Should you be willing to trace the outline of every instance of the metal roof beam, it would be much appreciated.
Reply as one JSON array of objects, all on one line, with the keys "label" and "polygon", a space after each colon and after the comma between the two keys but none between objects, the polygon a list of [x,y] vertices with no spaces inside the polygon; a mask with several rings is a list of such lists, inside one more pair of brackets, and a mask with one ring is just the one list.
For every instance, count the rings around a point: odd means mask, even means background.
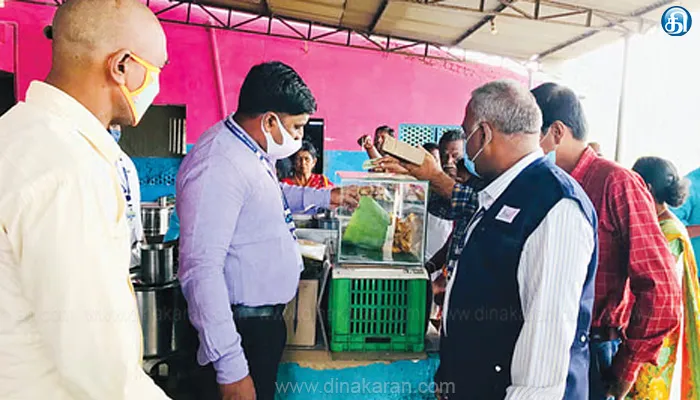
[{"label": "metal roof beam", "polygon": [[384,13],[389,2],[389,0],[382,0],[382,1],[378,9],[374,15],[370,24],[368,28],[368,32],[370,33],[374,32],[375,29],[377,25]]},{"label": "metal roof beam", "polygon": [[[440,4],[442,1],[430,2],[426,2],[419,0],[390,0],[396,2],[403,2],[417,4],[422,4],[461,11],[465,11],[475,13],[479,13],[487,15],[501,15],[509,17],[518,17],[537,20],[542,19],[541,6],[543,5],[570,11],[580,11],[581,14],[588,12],[592,12],[600,16],[605,16],[612,19],[634,20],[635,21],[642,20],[641,14],[637,14],[633,13],[628,15],[613,12],[602,9],[584,6],[553,0],[517,0],[519,6],[515,6],[516,0],[499,0],[500,4],[492,11],[486,11],[482,0],[479,8],[467,6],[446,4]],[[525,3],[533,4],[534,12],[531,14],[523,10],[521,5]],[[503,10],[502,5],[514,10],[521,15],[501,14]],[[561,13],[562,17],[570,14]]]},{"label": "metal roof beam", "polygon": [[[575,7],[571,5],[566,5],[566,9],[577,11],[576,14],[581,14],[592,13],[598,16],[606,15],[606,23],[611,15],[615,15],[617,23],[594,26],[590,26],[591,18],[585,18],[585,21],[577,22],[562,20],[573,15],[567,12],[556,15],[543,15],[540,11],[536,20],[534,15],[510,14],[501,13],[507,6],[500,3],[493,11],[482,11],[476,8],[466,6],[437,3],[431,4],[421,4],[425,7],[432,7],[447,10],[465,12],[474,14],[485,15],[482,19],[457,38],[452,44],[459,44],[487,23],[496,18],[518,19],[567,26],[590,28],[621,33],[628,33],[630,28],[621,26],[626,22],[634,22],[640,26],[644,24],[653,24],[653,21],[643,19],[639,15],[621,16],[603,11],[582,7]],[[414,0],[391,0],[395,2],[401,2],[417,4]],[[555,3],[547,0],[541,0],[542,5]],[[557,2],[562,8],[564,8],[564,3]]]},{"label": "metal roof beam", "polygon": [[[465,40],[482,27],[491,21],[495,18],[496,14],[492,15],[489,15],[483,18],[478,22],[469,28],[454,41],[452,42],[455,47]],[[504,10],[507,6],[505,1],[501,1],[501,4],[500,4],[494,8],[493,13],[500,13],[500,11]],[[485,4],[485,0],[481,0],[480,6],[478,12],[482,13],[486,12],[484,9]]]},{"label": "metal roof beam", "polygon": [[[590,31],[566,41],[547,50],[537,55],[537,59],[541,59],[590,37],[601,31],[601,29],[595,29]],[[672,3],[676,0],[660,0],[652,4],[634,11],[630,16],[633,17],[640,17],[645,14]],[[641,31],[644,27],[645,19],[641,19],[639,30]],[[607,26],[615,25],[611,23]],[[590,12],[588,17],[590,20]]]},{"label": "metal roof beam", "polygon": [[514,5],[515,1],[501,0],[499,0],[500,4],[505,6],[506,8],[510,8],[518,13],[523,16],[529,19],[533,19],[535,17],[533,16],[532,16],[526,12],[519,8]]},{"label": "metal roof beam", "polygon": [[265,14],[266,15],[272,15],[272,12],[269,6],[269,4],[267,0],[261,0],[261,2],[263,7],[263,11]]},{"label": "metal roof beam", "polygon": [[580,11],[584,12],[591,11],[599,15],[606,15],[610,17],[617,17],[621,19],[637,19],[641,17],[639,15],[629,14],[625,14],[617,13],[603,9],[584,6],[568,3],[556,0],[521,0],[521,2],[526,2],[544,5],[556,8],[573,11]]},{"label": "metal roof beam", "polygon": [[[565,17],[586,14],[588,15],[590,11],[588,10],[574,10],[576,11],[571,11],[563,13],[557,14],[553,14],[544,16],[540,16],[536,19],[543,20],[554,19],[559,18],[563,18]],[[587,18],[586,26],[587,25],[589,27],[590,23]]]},{"label": "metal roof beam", "polygon": [[206,6],[199,4],[198,3],[199,8],[207,14],[212,20],[217,22],[221,27],[228,28],[228,24],[224,22],[211,12]]},{"label": "metal roof beam", "polygon": [[[275,16],[250,15],[250,17],[240,22],[232,24],[230,12],[227,23],[223,23],[219,17],[215,19],[217,23],[212,23],[213,19],[206,23],[191,20],[191,13],[187,12],[186,16],[181,16],[177,19],[165,18],[161,15],[157,17],[163,22],[217,29],[291,39],[301,40],[339,46],[397,54],[418,58],[458,62],[464,62],[465,60],[441,49],[441,45],[423,41],[397,37],[386,37],[386,45],[384,46],[373,38],[368,33],[356,31],[348,28],[337,28],[325,24],[302,21],[292,18],[286,18]],[[14,0],[18,2],[57,7],[59,0]],[[175,6],[187,4],[189,9],[193,4],[202,8],[206,12],[206,7],[232,10],[215,6],[202,6],[198,1],[188,0],[177,0]],[[293,34],[275,33],[270,28],[273,20],[277,20]],[[267,19],[267,30],[260,30],[246,29],[246,26],[262,19]],[[345,36],[346,40],[342,42],[332,41],[322,39],[336,34]],[[292,23],[302,23],[309,28],[304,33],[295,27]],[[313,35],[313,27],[331,29],[327,32]],[[392,39],[398,40],[404,43],[391,47]],[[365,44],[358,44],[351,39],[362,38]],[[419,53],[410,49],[421,47],[423,51]],[[145,0],[149,6],[151,0]],[[168,5],[167,9],[173,9]],[[435,53],[430,54],[433,49]]]}]

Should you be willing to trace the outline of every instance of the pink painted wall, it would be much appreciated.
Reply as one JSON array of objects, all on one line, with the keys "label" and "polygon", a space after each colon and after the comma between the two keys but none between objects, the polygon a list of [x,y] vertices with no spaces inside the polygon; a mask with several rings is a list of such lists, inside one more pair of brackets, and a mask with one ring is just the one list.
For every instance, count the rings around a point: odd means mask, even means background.
[{"label": "pink painted wall", "polygon": [[[526,78],[507,70],[479,64],[465,64],[415,58],[393,54],[235,32],[216,31],[226,99],[230,111],[235,110],[238,90],[247,71],[252,66],[263,61],[280,60],[293,66],[308,83],[319,103],[318,117],[326,120],[326,150],[359,150],[355,140],[359,135],[372,132],[377,125],[388,124],[397,127],[400,123],[459,124],[470,92],[481,84],[498,78],[514,78],[525,82]],[[193,143],[201,133],[222,117],[219,104],[210,33],[204,28],[165,23],[171,63],[162,74],[161,93],[156,100],[156,104],[183,104],[187,106],[187,120],[188,142]],[[0,21],[13,21],[19,23],[19,60],[18,75],[21,100],[31,80],[45,78],[50,66],[50,41],[43,37],[42,28],[50,23],[55,8],[11,2],[0,10]],[[0,47],[0,56],[7,54]]]},{"label": "pink painted wall", "polygon": [[14,72],[14,25],[0,22],[0,71]]}]

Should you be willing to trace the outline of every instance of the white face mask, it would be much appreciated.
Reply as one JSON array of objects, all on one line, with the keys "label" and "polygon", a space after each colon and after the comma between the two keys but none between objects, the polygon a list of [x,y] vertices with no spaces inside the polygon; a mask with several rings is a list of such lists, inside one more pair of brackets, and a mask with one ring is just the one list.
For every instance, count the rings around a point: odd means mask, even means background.
[{"label": "white face mask", "polygon": [[144,89],[142,93],[133,97],[133,100],[135,108],[135,115],[136,123],[140,122],[144,115],[148,109],[153,103],[155,99],[159,93],[159,78],[157,74],[151,73],[153,77],[152,83]]},{"label": "white face mask", "polygon": [[159,81],[160,69],[132,54],[130,57],[143,66],[147,70],[143,84],[139,88],[132,92],[124,84],[120,87],[127,100],[132,114],[134,127],[138,124],[159,93]]},{"label": "white face mask", "polygon": [[273,114],[278,124],[282,138],[282,143],[280,144],[276,143],[270,132],[266,131],[262,119],[261,122],[261,128],[266,139],[267,149],[267,154],[275,159],[281,159],[286,158],[297,152],[302,147],[302,140],[295,140],[283,125],[279,117],[275,114]]}]

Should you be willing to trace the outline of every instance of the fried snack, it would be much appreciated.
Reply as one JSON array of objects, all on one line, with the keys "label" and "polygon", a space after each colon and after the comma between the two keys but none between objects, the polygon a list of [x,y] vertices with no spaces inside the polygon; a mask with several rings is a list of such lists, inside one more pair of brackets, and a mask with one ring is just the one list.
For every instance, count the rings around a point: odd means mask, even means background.
[{"label": "fried snack", "polygon": [[395,218],[395,227],[392,251],[394,253],[413,253],[414,236],[417,216],[411,212],[405,219]]},{"label": "fried snack", "polygon": [[374,200],[381,201],[388,201],[389,199],[386,192],[386,188],[383,186],[365,186],[359,188],[358,191],[359,195],[373,198]]}]

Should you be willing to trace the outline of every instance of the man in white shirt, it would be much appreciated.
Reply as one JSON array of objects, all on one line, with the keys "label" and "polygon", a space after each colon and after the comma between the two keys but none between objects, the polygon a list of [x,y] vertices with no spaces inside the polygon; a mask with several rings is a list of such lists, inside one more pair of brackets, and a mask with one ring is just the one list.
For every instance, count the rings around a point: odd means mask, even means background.
[{"label": "man in white shirt", "polygon": [[24,102],[17,105],[0,119],[0,332],[0,398],[20,400],[51,399],[147,400],[168,398],[141,369],[141,333],[135,299],[129,278],[129,238],[125,212],[126,204],[116,167],[121,151],[106,129],[112,124],[136,125],[158,92],[158,74],[167,61],[166,40],[163,30],[153,12],[136,0],[70,0],[58,9],[52,25],[53,53],[52,68],[45,82],[32,82]]},{"label": "man in white shirt", "polygon": [[[591,202],[576,182],[543,156],[539,144],[542,115],[532,95],[517,82],[495,81],[475,90],[466,110],[463,128],[467,132],[465,162],[472,175],[480,175],[487,185],[478,195],[478,212],[471,217],[459,262],[447,287],[440,352],[441,364],[436,379],[443,399],[511,400],[516,399],[559,400],[584,400],[588,398],[588,338],[593,300],[593,282],[597,261],[596,217]],[[432,159],[428,156],[422,166],[403,166],[415,176],[430,181],[434,190],[457,205],[472,197],[470,191],[440,171]]]},{"label": "man in white shirt", "polygon": [[[425,262],[428,263],[433,257],[443,246],[448,239],[452,231],[453,225],[452,221],[446,220],[428,213],[428,218],[426,222],[426,231],[427,235],[426,239]],[[429,152],[437,162],[440,162],[440,147],[433,143],[423,144],[423,148]]]},{"label": "man in white shirt", "polygon": [[[130,267],[139,266],[141,261],[141,245],[144,239],[143,225],[141,215],[140,200],[141,202],[140,186],[138,172],[131,158],[123,151],[117,163],[117,170],[119,177],[121,186],[126,202],[125,212],[130,233],[130,242],[131,256]],[[110,134],[118,144],[121,137],[122,131],[120,125],[113,125],[108,128]]]}]

